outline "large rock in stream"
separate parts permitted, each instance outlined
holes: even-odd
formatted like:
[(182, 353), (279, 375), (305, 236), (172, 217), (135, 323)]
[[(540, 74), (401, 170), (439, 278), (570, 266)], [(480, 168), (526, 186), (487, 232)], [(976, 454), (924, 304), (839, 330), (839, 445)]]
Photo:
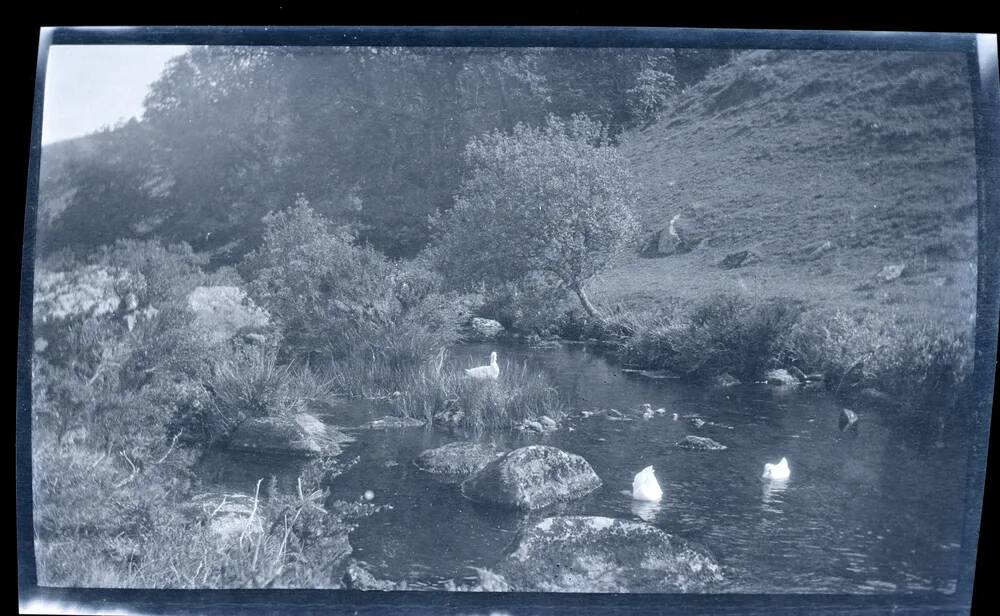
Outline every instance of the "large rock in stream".
[(703, 592), (722, 580), (720, 567), (712, 555), (703, 547), (666, 533), (652, 525), (637, 521), (593, 516), (560, 516), (547, 518), (520, 532), (515, 548), (495, 569), (516, 591), (554, 592)]
[(341, 445), (353, 441), (353, 438), (327, 426), (313, 415), (303, 413), (290, 417), (267, 417), (245, 421), (229, 438), (225, 444), (225, 448), (236, 451), (246, 451), (265, 454), (294, 455), (300, 456), (337, 455), (341, 452)]
[(471, 441), (460, 441), (451, 443), (437, 448), (424, 451), (414, 460), (414, 464), (420, 469), (427, 472), (452, 477), (462, 477), (472, 475), (478, 472), (504, 453), (493, 445)]
[(514, 450), (493, 461), (474, 476), (464, 481), (461, 487), (463, 495), (473, 500), (530, 510), (542, 508), (554, 503), (575, 499), (585, 495), (601, 486), (602, 482), (584, 458), (549, 446), (534, 445)]

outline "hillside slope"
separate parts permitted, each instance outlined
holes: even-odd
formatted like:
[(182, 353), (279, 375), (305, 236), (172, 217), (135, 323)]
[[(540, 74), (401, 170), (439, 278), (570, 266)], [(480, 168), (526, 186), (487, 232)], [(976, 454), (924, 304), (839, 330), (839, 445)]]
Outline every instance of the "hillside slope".
[[(853, 305), (886, 305), (919, 312), (938, 312), (966, 321), (974, 308), (976, 183), (971, 93), (965, 57), (959, 54), (890, 52), (796, 51), (745, 51), (675, 98), (657, 123), (629, 137), (622, 146), (641, 183), (641, 218), (649, 231), (663, 229), (674, 219), (676, 229), (697, 248), (687, 253), (648, 259), (633, 256), (595, 285), (597, 293), (612, 301), (630, 295), (685, 298), (740, 288), (764, 295), (787, 295)], [(761, 256), (761, 262), (730, 271), (718, 267), (725, 254), (751, 249)], [(872, 284), (872, 277), (888, 264), (906, 264), (904, 276), (890, 283)]]

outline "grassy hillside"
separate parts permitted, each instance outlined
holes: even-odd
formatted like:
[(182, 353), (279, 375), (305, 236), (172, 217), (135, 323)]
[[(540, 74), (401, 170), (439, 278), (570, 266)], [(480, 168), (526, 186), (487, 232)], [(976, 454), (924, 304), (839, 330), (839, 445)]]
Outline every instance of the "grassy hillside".
[[(654, 258), (631, 257), (596, 283), (594, 293), (608, 302), (630, 297), (689, 299), (712, 292), (745, 290), (762, 296), (789, 295), (838, 305), (880, 307), (967, 324), (975, 305), (975, 168), (971, 95), (964, 55), (938, 53), (794, 51), (745, 51), (675, 98), (657, 123), (629, 137), (623, 146), (641, 182), (643, 223), (651, 231), (663, 228), (674, 218), (678, 231), (702, 242), (690, 253)], [(744, 249), (757, 251), (762, 262), (729, 271), (718, 267), (725, 254)], [(874, 275), (888, 264), (906, 264), (904, 276), (891, 282), (873, 282)], [(812, 253), (827, 242), (829, 250)]]

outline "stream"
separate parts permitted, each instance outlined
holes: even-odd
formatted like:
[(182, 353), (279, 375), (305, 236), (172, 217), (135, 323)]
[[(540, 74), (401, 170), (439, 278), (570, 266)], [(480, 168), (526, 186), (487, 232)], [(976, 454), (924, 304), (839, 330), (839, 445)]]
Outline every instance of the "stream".
[[(441, 589), (449, 579), (475, 579), (474, 567), (490, 567), (502, 557), (523, 524), (552, 514), (595, 515), (642, 520), (708, 547), (724, 569), (723, 592), (788, 593), (952, 592), (957, 578), (964, 509), (967, 444), (911, 418), (929, 415), (920, 409), (895, 410), (870, 404), (855, 409), (860, 417), (857, 432), (841, 433), (837, 424), (842, 405), (823, 392), (754, 384), (717, 388), (627, 371), (605, 360), (599, 352), (581, 345), (536, 349), (520, 346), (469, 344), (454, 348), (450, 357), (455, 369), (487, 363), (490, 350), (499, 351), (501, 371), (523, 366), (546, 373), (568, 404), (568, 416), (554, 433), (502, 435), (497, 442), (509, 448), (541, 442), (583, 456), (603, 480), (603, 487), (577, 500), (529, 514), (471, 502), (460, 495), (459, 486), (418, 470), (412, 462), (421, 451), (465, 438), (444, 430), (417, 428), (370, 430), (355, 427), (380, 415), (369, 401), (342, 399), (333, 400), (318, 417), (358, 438), (345, 449), (344, 458), (359, 457), (359, 462), (332, 482), (330, 499), (358, 501), (367, 489), (374, 493), (373, 503), (392, 506), (362, 520), (350, 538), (355, 554), (379, 578), (407, 582), (409, 588)], [(220, 489), (252, 493), (258, 478), (273, 476), (290, 483), (298, 473), (297, 461), (234, 454), (216, 455), (202, 472), (203, 481)], [(661, 503), (638, 503), (628, 495), (634, 473), (652, 464), (664, 493)], [(770, 484), (759, 479), (765, 462), (775, 462), (787, 458), (793, 471), (788, 482)], [(722, 451), (690, 451), (673, 446), (686, 435), (708, 436), (728, 447)], [(580, 412), (614, 408), (629, 420), (613, 421), (600, 414), (586, 417)], [(645, 403), (666, 411), (644, 420), (640, 407)]]

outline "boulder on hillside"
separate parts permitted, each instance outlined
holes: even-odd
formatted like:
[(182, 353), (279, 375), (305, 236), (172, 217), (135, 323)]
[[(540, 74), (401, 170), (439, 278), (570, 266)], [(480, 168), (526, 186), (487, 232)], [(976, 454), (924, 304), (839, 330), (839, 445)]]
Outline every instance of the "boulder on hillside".
[(204, 331), (212, 342), (220, 342), (230, 339), (242, 330), (268, 327), (270, 320), (266, 312), (254, 305), (241, 288), (234, 286), (201, 286), (195, 288), (188, 296), (188, 303), (195, 316), (195, 326)]
[(730, 387), (742, 384), (738, 379), (731, 375), (727, 373), (723, 373), (715, 377), (714, 384), (718, 387)]
[(858, 420), (858, 415), (850, 409), (844, 408), (841, 412), (838, 420), (838, 424), (841, 431), (846, 431), (853, 428), (856, 429)]
[(225, 447), (230, 450), (274, 454), (304, 456), (329, 455), (338, 455), (341, 450), (341, 445), (352, 442), (353, 438), (325, 425), (313, 415), (301, 413), (291, 417), (266, 417), (244, 421), (225, 442)]
[(659, 257), (686, 253), (695, 249), (704, 238), (688, 218), (678, 214), (673, 217), (668, 225), (654, 231), (648, 236), (641, 251), (642, 256), (651, 257)]
[(801, 252), (802, 260), (807, 261), (812, 261), (817, 260), (826, 254), (833, 251), (837, 246), (829, 240), (825, 240), (817, 243), (810, 244), (804, 247)]
[(254, 497), (245, 494), (203, 493), (195, 496), (182, 507), (182, 513), (197, 522), (206, 524), (211, 532), (225, 540), (234, 539), (244, 533), (251, 534), (262, 534), (264, 530), (260, 517), (255, 514)]
[(905, 273), (907, 268), (905, 264), (892, 264), (884, 266), (876, 275), (876, 278), (882, 282), (891, 282), (901, 277)]
[(639, 593), (705, 592), (723, 580), (720, 566), (705, 548), (665, 532), (652, 525), (639, 521), (593, 516), (558, 516), (546, 518), (519, 533), (515, 549), (499, 563), (495, 571), (505, 579), (513, 590), (543, 592), (576, 592)]
[(743, 250), (738, 252), (729, 254), (720, 262), (721, 269), (733, 269), (751, 265), (761, 262), (762, 258), (758, 253), (752, 250)]
[(477, 317), (473, 317), (470, 322), (467, 334), (465, 336), (466, 339), (484, 341), (493, 340), (502, 333), (505, 329), (502, 324), (495, 320)]
[(583, 457), (548, 446), (534, 445), (514, 450), (493, 461), (472, 477), (462, 483), (462, 494), (472, 500), (531, 510), (545, 507), (554, 503), (575, 499), (588, 494), (602, 485), (601, 480)]
[(459, 441), (436, 448), (424, 451), (414, 460), (414, 464), (421, 470), (431, 473), (454, 477), (473, 475), (504, 453), (492, 444), (469, 441)]

